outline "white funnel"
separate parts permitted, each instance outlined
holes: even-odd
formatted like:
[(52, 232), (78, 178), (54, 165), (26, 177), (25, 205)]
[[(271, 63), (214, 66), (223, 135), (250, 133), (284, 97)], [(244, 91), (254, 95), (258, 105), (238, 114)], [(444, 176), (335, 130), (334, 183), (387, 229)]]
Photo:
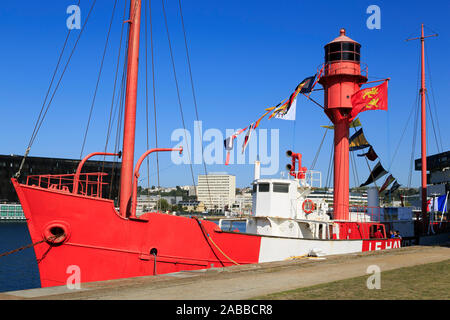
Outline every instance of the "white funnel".
[(254, 166), (254, 179), (256, 180), (260, 179), (260, 161), (258, 160), (256, 160)]
[(379, 207), (379, 197), (378, 188), (376, 187), (369, 187), (367, 191), (367, 203), (368, 207)]

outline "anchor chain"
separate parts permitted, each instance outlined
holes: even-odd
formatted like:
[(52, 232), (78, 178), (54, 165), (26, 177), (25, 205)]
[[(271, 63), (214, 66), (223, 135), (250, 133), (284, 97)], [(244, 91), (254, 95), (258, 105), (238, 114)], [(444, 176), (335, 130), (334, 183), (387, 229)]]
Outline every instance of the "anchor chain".
[(47, 241), (52, 242), (52, 241), (57, 239), (57, 238), (65, 236), (65, 234), (61, 234), (63, 235), (57, 235), (47, 238), (49, 239), (44, 239), (27, 245), (4, 253), (0, 254), (0, 257), (6, 256), (23, 250), (34, 246)]

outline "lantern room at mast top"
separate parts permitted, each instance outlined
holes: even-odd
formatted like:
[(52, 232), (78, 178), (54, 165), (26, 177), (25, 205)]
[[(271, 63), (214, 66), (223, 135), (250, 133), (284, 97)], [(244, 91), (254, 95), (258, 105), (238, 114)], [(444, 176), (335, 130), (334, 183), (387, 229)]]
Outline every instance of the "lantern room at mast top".
[(340, 36), (336, 38), (332, 41), (325, 45), (325, 62), (326, 64), (339, 61), (351, 61), (359, 63), (360, 61), (360, 51), (361, 45), (355, 41), (345, 35), (345, 29), (342, 28), (340, 31)]
[[(346, 116), (352, 107), (351, 96), (362, 87), (360, 86), (367, 81), (367, 66), (360, 63), (360, 53), (361, 45), (357, 42), (346, 36), (345, 29), (342, 28), (338, 37), (324, 46), (325, 52), (325, 63), (319, 67), (322, 75), (318, 81), (324, 88), (324, 107), (327, 114), (333, 123)], [(343, 115), (339, 113), (333, 114), (329, 112), (334, 109), (343, 111)]]

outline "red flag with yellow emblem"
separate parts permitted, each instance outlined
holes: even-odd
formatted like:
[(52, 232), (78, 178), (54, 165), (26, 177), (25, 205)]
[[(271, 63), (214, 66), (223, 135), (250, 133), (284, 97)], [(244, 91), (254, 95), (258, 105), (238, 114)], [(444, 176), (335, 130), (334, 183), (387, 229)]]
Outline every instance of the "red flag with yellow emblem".
[(361, 112), (372, 110), (387, 110), (388, 105), (387, 103), (388, 99), (387, 90), (388, 86), (387, 85), (388, 81), (384, 81), (383, 83), (377, 86), (370, 88), (363, 89), (358, 91), (352, 95), (351, 100), (353, 108), (350, 114), (350, 122)]

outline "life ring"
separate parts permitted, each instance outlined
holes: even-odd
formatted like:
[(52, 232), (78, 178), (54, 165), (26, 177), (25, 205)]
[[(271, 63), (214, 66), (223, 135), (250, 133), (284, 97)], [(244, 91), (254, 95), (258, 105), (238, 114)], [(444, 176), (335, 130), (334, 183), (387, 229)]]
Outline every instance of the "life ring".
[(302, 207), (303, 211), (307, 214), (308, 214), (312, 213), (315, 209), (315, 205), (313, 201), (309, 199), (307, 199), (303, 202)]

